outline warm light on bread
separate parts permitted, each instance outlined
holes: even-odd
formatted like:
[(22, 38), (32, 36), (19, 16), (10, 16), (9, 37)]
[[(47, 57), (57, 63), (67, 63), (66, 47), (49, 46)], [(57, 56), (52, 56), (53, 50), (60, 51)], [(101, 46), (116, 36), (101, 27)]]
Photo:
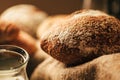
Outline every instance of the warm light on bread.
[(94, 10), (84, 10), (82, 11), (78, 11), (73, 13), (69, 16), (62, 22), (53, 26), (48, 32), (46, 32), (44, 36), (42, 36), (41, 42), (41, 46), (43, 50), (54, 58), (64, 63), (69, 65), (74, 64), (78, 64), (87, 62), (93, 59), (102, 55), (115, 53), (120, 52), (120, 21), (114, 17), (112, 16), (110, 16), (100, 11)]

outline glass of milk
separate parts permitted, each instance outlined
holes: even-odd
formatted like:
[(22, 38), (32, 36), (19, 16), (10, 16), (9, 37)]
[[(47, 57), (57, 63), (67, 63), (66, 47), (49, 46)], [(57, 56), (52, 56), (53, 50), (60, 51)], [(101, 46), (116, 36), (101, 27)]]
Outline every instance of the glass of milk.
[(22, 48), (17, 46), (11, 45), (0, 45), (0, 80), (28, 80), (27, 74), (26, 72), (26, 68), (29, 58), (29, 56), (27, 52)]

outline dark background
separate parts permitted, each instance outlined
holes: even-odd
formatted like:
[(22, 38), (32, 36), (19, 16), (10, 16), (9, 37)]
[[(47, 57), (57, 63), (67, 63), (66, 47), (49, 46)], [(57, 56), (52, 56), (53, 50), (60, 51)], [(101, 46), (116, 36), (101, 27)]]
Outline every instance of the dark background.
[[(19, 4), (31, 4), (36, 6), (40, 9), (44, 11), (50, 15), (59, 14), (64, 14), (71, 13), (77, 10), (79, 10), (85, 8), (89, 8), (101, 10), (111, 15), (115, 15), (113, 16), (120, 18), (120, 0), (1, 0), (0, 3), (0, 13), (1, 13), (6, 9), (12, 6)], [(91, 1), (91, 5), (89, 6), (84, 6), (84, 2), (86, 1), (87, 2)]]
[(12, 5), (23, 4), (31, 4), (36, 6), (40, 9), (48, 13), (49, 15), (60, 14), (70, 13), (77, 10), (81, 9), (82, 7), (83, 0), (4, 0), (0, 1), (0, 13), (1, 13), (6, 9), (9, 7), (14, 6)]

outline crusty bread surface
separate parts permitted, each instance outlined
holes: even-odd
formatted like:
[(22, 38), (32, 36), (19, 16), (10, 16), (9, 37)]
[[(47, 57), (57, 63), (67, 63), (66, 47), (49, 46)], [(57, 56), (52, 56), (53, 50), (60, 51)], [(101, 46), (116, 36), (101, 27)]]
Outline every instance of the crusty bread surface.
[(102, 55), (115, 53), (120, 52), (120, 21), (114, 17), (108, 15), (103, 12), (95, 10), (84, 10), (82, 11), (78, 11), (73, 13), (69, 16), (62, 22), (53, 26), (43, 37), (42, 35), (41, 42), (41, 48), (47, 53), (56, 59), (66, 64), (77, 64), (84, 63)]

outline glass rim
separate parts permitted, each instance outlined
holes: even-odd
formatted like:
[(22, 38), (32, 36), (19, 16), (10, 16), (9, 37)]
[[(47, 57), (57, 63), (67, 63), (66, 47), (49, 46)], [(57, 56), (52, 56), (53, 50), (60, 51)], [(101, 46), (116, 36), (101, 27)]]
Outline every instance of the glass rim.
[[(29, 60), (29, 55), (28, 52), (24, 49), (23, 48), (15, 45), (0, 45), (0, 47), (12, 47), (12, 48), (16, 48), (22, 50), (24, 52), (25, 56), (21, 54), (24, 58), (25, 61), (19, 65), (15, 67), (13, 67), (13, 69), (0, 70), (0, 75), (2, 71), (3, 74), (4, 72), (11, 72), (11, 71), (16, 71), (18, 69), (24, 66), (25, 64), (27, 64)], [(19, 53), (18, 51), (17, 53)], [(1, 49), (1, 48), (0, 48)], [(26, 56), (26, 57), (25, 57)]]

